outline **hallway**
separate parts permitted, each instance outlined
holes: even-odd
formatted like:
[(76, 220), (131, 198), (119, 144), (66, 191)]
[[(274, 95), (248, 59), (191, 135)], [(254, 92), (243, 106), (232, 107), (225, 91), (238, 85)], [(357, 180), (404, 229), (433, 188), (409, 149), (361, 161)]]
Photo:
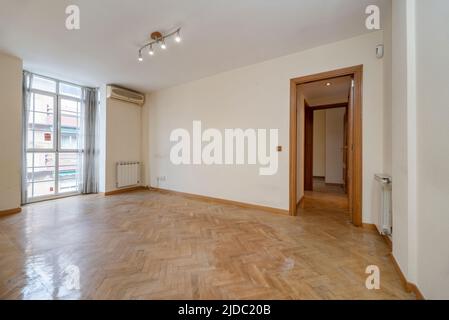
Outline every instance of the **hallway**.
[(326, 184), (323, 177), (314, 177), (313, 180), (313, 190), (314, 192), (327, 193), (341, 194), (345, 194), (345, 191), (343, 185), (334, 185)]

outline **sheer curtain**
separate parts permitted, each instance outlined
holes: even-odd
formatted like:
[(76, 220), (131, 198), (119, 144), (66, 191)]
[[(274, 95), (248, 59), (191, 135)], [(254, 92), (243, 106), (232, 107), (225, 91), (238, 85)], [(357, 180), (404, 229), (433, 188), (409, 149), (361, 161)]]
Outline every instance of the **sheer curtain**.
[(98, 193), (99, 189), (99, 132), (98, 128), (99, 112), (98, 90), (90, 88), (83, 88), (83, 96), (84, 124), (83, 123), (84, 131), (84, 145), (83, 160), (82, 187), (81, 191), (83, 194)]
[(30, 110), (31, 96), (31, 82), (32, 74), (27, 71), (23, 71), (23, 103), (22, 110), (23, 114), (22, 119), (22, 172), (21, 195), (21, 201), (22, 205), (27, 203), (27, 194), (28, 190), (27, 177), (27, 133), (29, 114)]

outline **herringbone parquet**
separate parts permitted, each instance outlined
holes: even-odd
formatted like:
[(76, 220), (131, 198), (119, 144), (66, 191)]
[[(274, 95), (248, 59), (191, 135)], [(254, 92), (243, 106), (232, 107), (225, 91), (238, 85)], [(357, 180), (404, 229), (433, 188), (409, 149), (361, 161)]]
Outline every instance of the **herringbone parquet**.
[[(345, 207), (340, 196), (330, 197), (310, 193), (298, 217), (291, 217), (152, 191), (140, 191), (108, 197), (98, 195), (74, 197), (26, 206), (22, 213), (0, 219), (0, 298), (5, 299), (378, 299), (409, 299), (414, 297), (404, 291), (398, 275), (388, 255), (390, 250), (375, 232), (354, 227), (349, 224)], [(381, 271), (381, 290), (367, 290), (365, 286), (365, 268), (369, 265), (378, 265)]]

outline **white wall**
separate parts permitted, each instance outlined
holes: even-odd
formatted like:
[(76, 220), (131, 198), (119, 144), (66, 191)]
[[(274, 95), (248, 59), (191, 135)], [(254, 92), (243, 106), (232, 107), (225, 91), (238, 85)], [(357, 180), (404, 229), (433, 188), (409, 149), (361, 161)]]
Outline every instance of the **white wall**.
[(417, 158), (418, 232), (417, 236), (418, 244), (418, 271), (417, 284), (421, 291), (427, 299), (449, 299), (449, 181), (449, 104), (448, 76), (449, 72), (449, 31), (448, 27), (449, 7), (449, 0), (433, 0), (431, 1), (416, 1), (417, 87)]
[(449, 193), (449, 146), (447, 142), (449, 111), (447, 104), (449, 93), (447, 89), (447, 75), (449, 71), (447, 60), (449, 53), (449, 33), (447, 29), (447, 18), (449, 14), (449, 2), (441, 0), (424, 1), (406, 0), (393, 1), (392, 29), (393, 33), (393, 53), (392, 68), (393, 80), (392, 103), (392, 161), (393, 183), (393, 253), (408, 281), (416, 284), (426, 299), (449, 299), (449, 263), (448, 232), (449, 220), (447, 200)]
[(22, 62), (20, 59), (0, 52), (0, 153), (0, 211), (14, 209), (20, 207), (21, 181), (21, 146), (22, 136), (21, 132), (22, 110)]
[[(369, 34), (238, 69), (154, 93), (150, 97), (150, 110), (148, 118), (150, 125), (150, 180), (152, 186), (157, 186), (157, 176), (167, 176), (167, 181), (159, 186), (169, 189), (286, 209), (289, 203), (289, 119), (290, 79), (296, 77), (362, 64), (364, 65), (363, 98), (363, 144), (370, 147), (363, 147), (363, 222), (371, 222), (373, 206), (372, 195), (374, 186), (373, 175), (383, 169), (383, 149), (381, 132), (383, 124), (383, 100), (382, 96), (383, 62), (375, 57), (375, 46), (382, 42), (382, 32), (374, 32)], [(179, 128), (191, 128), (193, 120), (202, 120), (205, 127), (226, 128), (276, 128), (280, 129), (279, 144), (283, 146), (283, 152), (279, 154), (279, 171), (276, 176), (258, 176), (258, 166), (175, 166), (170, 163), (169, 157), (170, 147), (169, 136), (172, 129)]]
[(383, 18), (384, 42), (383, 74), (384, 72), (383, 85), (383, 95), (384, 99), (383, 118), (384, 123), (383, 130), (383, 142), (384, 146), (383, 150), (384, 154), (384, 168), (383, 173), (390, 175), (392, 175), (392, 21), (391, 10), (392, 2), (388, 2), (390, 8), (383, 13)]
[(407, 0), (393, 1), (392, 14), (393, 19), (392, 26), (392, 39), (393, 43), (392, 68), (393, 80), (392, 95), (392, 166), (393, 186), (392, 190), (393, 218), (393, 254), (407, 279), (415, 284), (417, 279), (416, 270), (417, 262), (416, 257), (417, 253), (416, 248), (416, 199), (413, 195), (413, 191), (416, 187), (416, 168), (414, 164), (417, 155), (412, 153), (416, 145), (416, 122), (412, 119), (416, 118), (415, 98), (413, 97), (416, 87), (413, 83), (414, 75), (413, 46), (415, 39), (415, 35), (413, 31), (414, 21), (414, 14), (409, 9), (414, 6), (412, 2)]
[(120, 161), (142, 161), (142, 107), (137, 105), (128, 103), (113, 99), (106, 99), (106, 142), (105, 165), (105, 192), (116, 190), (116, 163)]
[(325, 162), (326, 167), (325, 182), (329, 184), (343, 184), (343, 157), (344, 135), (344, 117), (346, 110), (345, 108), (326, 109), (325, 124), (326, 157)]
[(313, 177), (325, 177), (326, 171), (326, 110), (318, 110), (314, 112), (313, 127)]

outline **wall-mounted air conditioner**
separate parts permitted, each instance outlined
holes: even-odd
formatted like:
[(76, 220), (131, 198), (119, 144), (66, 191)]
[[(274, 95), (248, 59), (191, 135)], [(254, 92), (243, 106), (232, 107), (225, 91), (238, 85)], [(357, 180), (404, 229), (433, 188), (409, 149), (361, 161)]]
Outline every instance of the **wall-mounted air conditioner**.
[(115, 99), (135, 104), (141, 106), (144, 104), (145, 100), (145, 95), (141, 93), (135, 91), (120, 87), (112, 85), (108, 85), (107, 88), (107, 98)]

